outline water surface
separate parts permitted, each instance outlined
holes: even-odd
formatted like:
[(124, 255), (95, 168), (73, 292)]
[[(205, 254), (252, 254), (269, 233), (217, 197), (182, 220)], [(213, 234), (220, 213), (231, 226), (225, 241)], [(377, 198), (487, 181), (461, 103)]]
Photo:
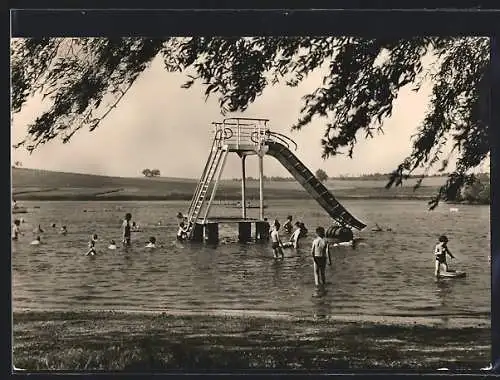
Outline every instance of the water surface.
[[(26, 219), (21, 229), (26, 233), (12, 248), (12, 287), (13, 309), (60, 310), (93, 310), (110, 309), (135, 311), (200, 312), (215, 310), (226, 312), (309, 317), (373, 318), (383, 316), (389, 318), (459, 318), (488, 320), (490, 316), (489, 206), (459, 206), (459, 212), (450, 212), (449, 206), (443, 205), (431, 212), (424, 201), (370, 200), (350, 200), (342, 202), (351, 212), (370, 226), (357, 235), (365, 240), (356, 250), (346, 247), (333, 249), (333, 265), (327, 268), (327, 292), (319, 294), (315, 289), (309, 248), (313, 237), (313, 229), (319, 225), (328, 226), (329, 218), (313, 200), (297, 201), (273, 201), (265, 211), (268, 218), (284, 220), (289, 213), (304, 221), (310, 230), (310, 236), (303, 240), (302, 248), (285, 250), (285, 260), (275, 262), (269, 244), (240, 244), (236, 242), (237, 225), (220, 225), (221, 243), (216, 247), (175, 242), (176, 213), (187, 209), (187, 202), (24, 202), (27, 207), (40, 206), (29, 213), (14, 215)], [(450, 261), (450, 267), (467, 271), (467, 278), (435, 281), (434, 276), (433, 246), (441, 233), (448, 234), (450, 250), (458, 259)], [(106, 249), (110, 238), (120, 242), (120, 225), (125, 212), (130, 212), (143, 231), (134, 233), (132, 248), (110, 251)], [(98, 254), (95, 258), (84, 256), (91, 233), (99, 233)], [(29, 246), (33, 236), (32, 229), (39, 223), (45, 229), (40, 247)], [(221, 206), (213, 210), (213, 215), (237, 215), (239, 210)], [(162, 246), (152, 251), (143, 247), (149, 236), (155, 236)], [(53, 223), (68, 225), (69, 234), (63, 236), (49, 226)], [(369, 229), (375, 223), (392, 228), (392, 232), (373, 232)], [(250, 216), (256, 216), (258, 210), (251, 209)]]

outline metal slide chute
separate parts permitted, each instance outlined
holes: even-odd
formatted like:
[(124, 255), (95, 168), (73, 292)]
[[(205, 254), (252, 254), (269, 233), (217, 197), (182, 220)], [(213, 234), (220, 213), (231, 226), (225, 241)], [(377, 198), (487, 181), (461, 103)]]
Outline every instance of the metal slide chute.
[(290, 150), (287, 146), (275, 141), (266, 141), (268, 148), (267, 154), (272, 156), (278, 160), (304, 188), (323, 208), (333, 219), (342, 225), (360, 230), (364, 229), (367, 225), (357, 219), (346, 210), (334, 197), (328, 190), (315, 176)]

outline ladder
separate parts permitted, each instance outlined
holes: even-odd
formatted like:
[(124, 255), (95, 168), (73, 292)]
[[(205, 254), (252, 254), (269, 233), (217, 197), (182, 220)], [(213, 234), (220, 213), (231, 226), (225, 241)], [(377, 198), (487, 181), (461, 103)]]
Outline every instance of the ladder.
[[(219, 144), (216, 144), (216, 139), (214, 139), (214, 143), (203, 172), (192, 199), (188, 212), (188, 228), (187, 232), (190, 239), (195, 225), (200, 215), (208, 192), (211, 185), (213, 184), (211, 200), (212, 202), (214, 196), (218, 180), (222, 172), (221, 162), (224, 165), (228, 151)], [(208, 212), (210, 205), (210, 203), (206, 209), (205, 219)], [(217, 172), (218, 174), (215, 183), (213, 182)]]

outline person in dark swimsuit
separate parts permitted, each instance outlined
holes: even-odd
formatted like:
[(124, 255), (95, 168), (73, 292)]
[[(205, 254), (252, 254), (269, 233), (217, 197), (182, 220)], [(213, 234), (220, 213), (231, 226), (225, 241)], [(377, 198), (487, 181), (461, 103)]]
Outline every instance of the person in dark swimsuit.
[(131, 213), (126, 213), (125, 218), (122, 225), (123, 235), (123, 242), (125, 246), (130, 246), (131, 242), (131, 227), (132, 227), (130, 222), (132, 217)]
[(315, 283), (317, 286), (321, 284), (326, 284), (326, 278), (325, 273), (327, 258), (328, 260), (328, 264), (331, 265), (331, 258), (329, 249), (327, 241), (325, 239), (325, 231), (323, 227), (318, 227), (316, 230), (317, 237), (314, 240), (312, 244), (311, 252), (314, 262), (314, 271)]

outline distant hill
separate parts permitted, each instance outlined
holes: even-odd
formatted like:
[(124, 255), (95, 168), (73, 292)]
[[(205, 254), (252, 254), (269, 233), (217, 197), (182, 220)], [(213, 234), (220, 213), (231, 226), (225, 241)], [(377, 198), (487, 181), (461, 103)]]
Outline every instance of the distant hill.
[[(191, 179), (160, 177), (151, 178), (139, 177), (116, 177), (21, 168), (12, 168), (12, 193), (16, 200), (169, 200), (190, 200), (196, 187), (198, 180)], [(434, 179), (430, 178), (431, 183), (414, 192), (411, 187), (415, 181), (409, 181), (407, 186), (387, 190), (383, 187), (387, 181), (331, 180), (324, 184), (331, 190), (334, 196), (341, 198), (427, 198), (434, 194), (439, 185)], [(298, 182), (277, 181), (267, 180), (265, 184), (265, 199), (272, 199), (281, 198), (288, 199), (306, 199), (310, 197)], [(220, 182), (216, 198), (226, 200), (239, 200), (241, 196), (241, 187), (240, 182), (228, 179)], [(258, 181), (247, 182), (247, 199), (258, 199)]]

